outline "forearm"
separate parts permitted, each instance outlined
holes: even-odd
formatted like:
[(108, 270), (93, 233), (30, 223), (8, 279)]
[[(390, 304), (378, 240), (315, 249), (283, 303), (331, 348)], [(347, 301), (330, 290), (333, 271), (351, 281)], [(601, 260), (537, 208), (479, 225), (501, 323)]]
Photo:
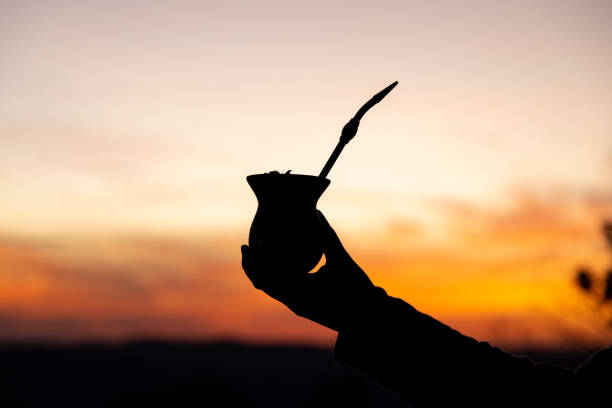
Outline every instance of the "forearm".
[(564, 393), (566, 402), (573, 394), (573, 374), (566, 370), (551, 366), (537, 366), (527, 359), (513, 356), (498, 349), (463, 335), (438, 321), (420, 312), (401, 300), (381, 294), (372, 301), (367, 310), (339, 333), (335, 351), (337, 361), (353, 366), (410, 401), (425, 406), (455, 405), (490, 406), (517, 403), (526, 404), (535, 403), (539, 395), (548, 400)]

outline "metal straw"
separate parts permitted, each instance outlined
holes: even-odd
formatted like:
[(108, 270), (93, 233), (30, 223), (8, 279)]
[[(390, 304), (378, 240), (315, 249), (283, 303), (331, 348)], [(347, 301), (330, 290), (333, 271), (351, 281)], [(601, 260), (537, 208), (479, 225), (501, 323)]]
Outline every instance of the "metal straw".
[(354, 117), (347, 122), (343, 128), (339, 141), (318, 177), (326, 178), (329, 172), (345, 146), (356, 134), (360, 121), (367, 111), (382, 100), (398, 83), (398, 81), (396, 81), (375, 95), (358, 110)]

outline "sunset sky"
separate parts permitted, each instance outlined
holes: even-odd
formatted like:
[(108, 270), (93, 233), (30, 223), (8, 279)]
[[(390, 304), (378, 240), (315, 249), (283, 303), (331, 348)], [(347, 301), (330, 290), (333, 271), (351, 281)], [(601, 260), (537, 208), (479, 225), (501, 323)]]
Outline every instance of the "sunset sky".
[(336, 143), (343, 125), (370, 96), (397, 79), (400, 85), (363, 119), (357, 136), (347, 147), (329, 176), (331, 184), (318, 204), (353, 256), (377, 285), (466, 334), (504, 346), (561, 345), (602, 340), (592, 310), (571, 283), (576, 266), (587, 265), (603, 271), (612, 261), (601, 234), (601, 223), (612, 216), (612, 5), (610, 1), (315, 1), (303, 2), (17, 1), (0, 4), (0, 340), (108, 340), (154, 337), (178, 339), (233, 339), (252, 342), (275, 340), (333, 345), (334, 332), (299, 318), (254, 288), (240, 269), (240, 245), (246, 241), (257, 203), (244, 177), (272, 170), (317, 175)]

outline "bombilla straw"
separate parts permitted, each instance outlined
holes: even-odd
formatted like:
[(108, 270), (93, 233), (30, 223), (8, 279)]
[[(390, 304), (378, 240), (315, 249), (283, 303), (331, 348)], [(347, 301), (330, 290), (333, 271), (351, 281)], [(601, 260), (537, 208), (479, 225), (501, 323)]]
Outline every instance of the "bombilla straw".
[(367, 111), (382, 100), (398, 83), (398, 81), (396, 81), (375, 95), (358, 110), (354, 117), (347, 122), (343, 128), (339, 141), (326, 163), (319, 176), (321, 178), (326, 178), (331, 169), (345, 146), (356, 134), (360, 121)]

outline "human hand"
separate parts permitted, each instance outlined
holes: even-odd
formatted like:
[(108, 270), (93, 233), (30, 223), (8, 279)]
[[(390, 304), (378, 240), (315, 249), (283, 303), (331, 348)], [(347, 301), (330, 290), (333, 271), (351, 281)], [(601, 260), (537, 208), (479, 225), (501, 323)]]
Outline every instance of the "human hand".
[(262, 238), (255, 248), (245, 245), (241, 247), (243, 269), (255, 287), (263, 291), (275, 299), (283, 303), (298, 315), (307, 318), (334, 330), (339, 330), (359, 318), (361, 308), (367, 304), (366, 300), (378, 290), (372, 283), (366, 274), (352, 259), (343, 246), (338, 237), (321, 212), (318, 213), (322, 229), (322, 244), (326, 262), (317, 272), (305, 274), (297, 274), (293, 273), (277, 262), (273, 247)]

